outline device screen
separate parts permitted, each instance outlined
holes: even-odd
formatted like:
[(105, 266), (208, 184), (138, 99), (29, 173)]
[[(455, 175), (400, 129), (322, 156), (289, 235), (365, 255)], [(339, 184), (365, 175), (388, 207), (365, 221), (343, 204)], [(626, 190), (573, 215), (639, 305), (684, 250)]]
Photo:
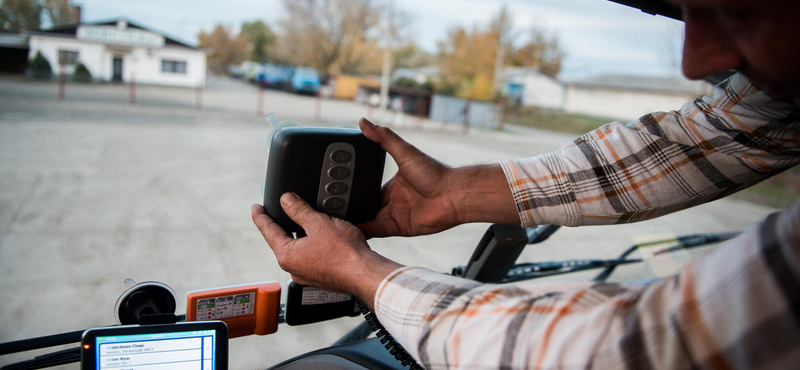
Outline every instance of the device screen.
[(249, 292), (247, 293), (200, 299), (197, 300), (197, 307), (195, 319), (199, 320), (218, 320), (246, 315), (254, 314), (255, 292)]
[(101, 370), (111, 369), (118, 370), (215, 370), (215, 346), (217, 345), (216, 330), (192, 331), (110, 336), (97, 336), (95, 342), (96, 369)]

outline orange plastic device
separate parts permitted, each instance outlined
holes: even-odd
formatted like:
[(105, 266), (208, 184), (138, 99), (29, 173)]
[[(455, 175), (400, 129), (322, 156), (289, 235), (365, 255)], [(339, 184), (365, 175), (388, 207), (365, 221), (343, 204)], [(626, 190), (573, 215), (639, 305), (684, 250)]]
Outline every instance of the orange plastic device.
[(229, 332), (229, 339), (253, 334), (262, 335), (271, 334), (277, 332), (280, 307), (281, 286), (278, 282), (266, 282), (192, 291), (188, 293), (187, 304), (186, 321), (196, 321), (219, 320), (223, 321), (227, 324)]

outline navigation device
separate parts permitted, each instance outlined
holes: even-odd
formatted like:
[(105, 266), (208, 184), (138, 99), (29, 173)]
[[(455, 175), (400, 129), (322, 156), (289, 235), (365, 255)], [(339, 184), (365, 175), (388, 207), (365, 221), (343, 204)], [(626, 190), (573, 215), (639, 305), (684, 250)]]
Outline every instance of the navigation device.
[(162, 325), (137, 325), (96, 328), (85, 331), (81, 343), (81, 370), (125, 369), (135, 370), (226, 370), (228, 366), (228, 328), (222, 321), (208, 321)]

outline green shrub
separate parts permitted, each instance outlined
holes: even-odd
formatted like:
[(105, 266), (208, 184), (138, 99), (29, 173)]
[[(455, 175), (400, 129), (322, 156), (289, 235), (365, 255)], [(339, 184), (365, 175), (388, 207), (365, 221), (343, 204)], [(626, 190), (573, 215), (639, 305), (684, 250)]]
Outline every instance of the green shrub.
[(91, 73), (90, 72), (86, 66), (82, 63), (78, 63), (76, 67), (74, 72), (74, 76), (75, 80), (82, 81), (90, 81), (92, 77)]
[(419, 87), (418, 86), (417, 82), (413, 79), (405, 77), (401, 77), (397, 79), (392, 83), (392, 86), (411, 89), (416, 89)]
[(40, 76), (46, 76), (52, 74), (52, 69), (50, 64), (48, 60), (38, 50), (35, 56), (29, 63), (28, 67), (31, 72), (35, 75)]
[(433, 92), (435, 88), (434, 85), (431, 81), (427, 81), (422, 84), (418, 86), (418, 89), (430, 92)]
[(449, 96), (455, 96), (458, 91), (459, 87), (456, 85), (446, 82), (442, 81), (436, 85), (434, 90), (436, 94), (440, 95)]

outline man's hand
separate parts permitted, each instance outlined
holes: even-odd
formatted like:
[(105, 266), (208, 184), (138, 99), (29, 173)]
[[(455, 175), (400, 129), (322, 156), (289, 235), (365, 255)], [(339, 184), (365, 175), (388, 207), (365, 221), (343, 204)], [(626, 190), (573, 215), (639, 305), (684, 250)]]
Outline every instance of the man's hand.
[(289, 235), (266, 214), (262, 206), (254, 204), (251, 208), (253, 221), (275, 254), (280, 267), (291, 274), (293, 280), (300, 284), (309, 285), (332, 291), (353, 294), (361, 298), (371, 307), (378, 285), (389, 273), (402, 266), (379, 255), (371, 250), (359, 229), (347, 222), (316, 211), (309, 204), (292, 193), (286, 193), (281, 198), (282, 207), (289, 217), (304, 229), (307, 236), (295, 239)]
[(366, 137), (377, 143), (393, 157), (398, 166), (398, 173), (382, 187), (382, 203), (375, 220), (358, 225), (367, 237), (404, 236), (422, 235), (435, 233), (457, 225), (463, 219), (463, 215), (459, 215), (454, 193), (449, 191), (453, 173), (453, 169), (433, 159), (402, 139), (390, 129), (377, 126), (363, 117), (358, 124)]
[(357, 225), (366, 237), (409, 236), (433, 234), (466, 222), (485, 222), (520, 223), (510, 190), (500, 165), (482, 165), (451, 168), (434, 159), (405, 141), (390, 129), (375, 125), (363, 117), (359, 122), (363, 135), (377, 143), (393, 157), (398, 166), (398, 173), (384, 185), (382, 191), (382, 203), (375, 220)]

